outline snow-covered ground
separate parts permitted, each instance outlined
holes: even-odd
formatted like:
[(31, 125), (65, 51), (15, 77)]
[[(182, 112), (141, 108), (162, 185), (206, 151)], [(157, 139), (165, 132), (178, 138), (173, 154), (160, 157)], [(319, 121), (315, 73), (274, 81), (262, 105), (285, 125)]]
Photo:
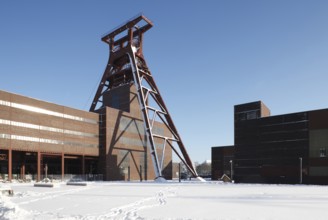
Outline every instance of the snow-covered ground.
[(273, 219), (282, 220), (328, 220), (328, 186), (283, 185), (237, 184), (226, 184), (214, 182), (202, 183), (189, 182), (177, 183), (125, 182), (94, 182), (84, 186), (69, 186), (61, 183), (59, 187), (52, 188), (34, 187), (32, 183), (20, 183), (2, 184), (1, 187), (11, 187), (14, 191), (14, 197), (0, 195), (0, 219), (83, 219), (88, 220), (99, 219), (196, 219), (253, 220), (269, 220)]

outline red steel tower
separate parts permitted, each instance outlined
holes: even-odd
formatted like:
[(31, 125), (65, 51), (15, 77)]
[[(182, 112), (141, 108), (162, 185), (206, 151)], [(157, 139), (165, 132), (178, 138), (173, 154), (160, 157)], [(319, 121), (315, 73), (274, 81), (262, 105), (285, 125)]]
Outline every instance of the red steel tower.
[[(96, 111), (106, 105), (103, 97), (105, 93), (113, 89), (129, 84), (134, 85), (137, 91), (138, 100), (144, 124), (145, 131), (149, 145), (156, 178), (162, 177), (163, 164), (165, 148), (170, 147), (184, 164), (194, 177), (198, 176), (196, 171), (178, 132), (171, 117), (162, 97), (153, 77), (146, 63), (142, 50), (144, 33), (150, 29), (153, 25), (151, 21), (143, 15), (138, 15), (115, 29), (111, 32), (103, 37), (102, 40), (109, 45), (110, 53), (109, 60), (90, 108), (90, 111)], [(171, 134), (169, 135), (158, 134), (154, 128), (154, 121), (159, 121), (165, 125)], [(163, 144), (160, 148), (156, 145), (160, 139)], [(158, 148), (163, 150), (159, 159)]]

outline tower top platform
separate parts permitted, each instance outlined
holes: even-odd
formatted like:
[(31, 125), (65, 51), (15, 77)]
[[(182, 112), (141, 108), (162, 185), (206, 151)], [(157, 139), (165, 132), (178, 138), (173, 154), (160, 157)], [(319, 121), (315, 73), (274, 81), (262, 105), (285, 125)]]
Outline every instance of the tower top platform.
[[(125, 22), (122, 24), (113, 29), (109, 32), (103, 36), (101, 40), (109, 44), (114, 46), (119, 45), (129, 40), (129, 33), (124, 34), (123, 32), (127, 30), (131, 30), (133, 35), (132, 36), (134, 37), (143, 33), (152, 28), (153, 24), (147, 17), (142, 14), (138, 14)], [(116, 39), (115, 39), (118, 35), (119, 37), (120, 38)]]

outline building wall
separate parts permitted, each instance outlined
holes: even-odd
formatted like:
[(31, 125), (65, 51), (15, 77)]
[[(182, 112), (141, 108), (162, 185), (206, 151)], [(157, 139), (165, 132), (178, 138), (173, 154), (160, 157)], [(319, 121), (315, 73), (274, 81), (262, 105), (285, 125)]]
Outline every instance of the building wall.
[[(1, 154), (6, 156), (6, 160), (12, 159), (13, 164), (23, 164), (25, 159), (34, 155), (34, 163), (38, 162), (37, 155), (41, 156), (42, 161), (42, 155), (58, 155), (58, 163), (61, 164), (61, 157), (63, 158), (67, 155), (73, 155), (99, 157), (99, 115), (97, 114), (74, 109), (63, 106), (50, 103), (3, 91), (0, 91), (0, 146)], [(0, 162), (2, 167), (0, 172), (8, 172), (8, 162)]]
[[(104, 167), (105, 176), (105, 180), (151, 180), (155, 178), (152, 160), (149, 147), (147, 140), (140, 108), (135, 87), (132, 85), (126, 85), (110, 90), (109, 94), (105, 94), (104, 99), (105, 104), (112, 107), (106, 107), (100, 110), (101, 118), (101, 135), (106, 137), (101, 144), (101, 167)], [(166, 145), (164, 156), (164, 170), (163, 174), (166, 179), (172, 179), (172, 149)], [(170, 135), (170, 133), (163, 124), (156, 122), (153, 131), (158, 134)], [(163, 141), (155, 139), (159, 161), (162, 157)], [(115, 99), (115, 103), (110, 103)]]
[(234, 160), (234, 150), (235, 150), (234, 146), (221, 146), (219, 147), (212, 147), (211, 151), (212, 159), (211, 157), (212, 167), (212, 172), (211, 177), (212, 175), (212, 180), (218, 180), (225, 174), (229, 176), (231, 179), (231, 167)]
[(9, 148), (13, 150), (20, 150), (39, 151), (53, 153), (78, 154), (97, 156), (99, 155), (98, 146), (99, 131), (98, 128), (98, 114), (78, 110), (50, 103), (10, 93), (2, 91), (0, 91), (0, 113), (1, 133), (2, 149)]
[(259, 118), (266, 117), (270, 116), (270, 112), (269, 108), (266, 107), (264, 103), (260, 101), (255, 101), (257, 102), (253, 102), (239, 105), (234, 106), (234, 118), (235, 122), (243, 121), (246, 120), (255, 119)]
[[(310, 111), (274, 116), (270, 116), (270, 110), (260, 101), (249, 103), (234, 106), (235, 125), (235, 130), (234, 175), (235, 182), (272, 183), (299, 183), (299, 182), (311, 184), (328, 184), (328, 160), (327, 156), (328, 142), (328, 109)], [(216, 179), (218, 173), (223, 173), (225, 168), (222, 162), (224, 157), (229, 157), (229, 152), (223, 152), (226, 147), (220, 148), (216, 147), (212, 149), (212, 160), (213, 164), (212, 171), (213, 178)]]
[(309, 140), (310, 138), (309, 147), (309, 171), (308, 169), (309, 174), (310, 182), (321, 184), (328, 184), (328, 160), (327, 156), (328, 146), (328, 109), (323, 109), (325, 110), (321, 110), (313, 111), (309, 112)]
[[(288, 183), (298, 183), (300, 179), (299, 157), (303, 158), (303, 164), (305, 168), (308, 163), (309, 142), (308, 115), (306, 112), (267, 117), (261, 117), (260, 101), (256, 103), (249, 103), (243, 105), (239, 105), (235, 112), (238, 117), (240, 108), (244, 112), (255, 111), (260, 116), (255, 118), (251, 117), (237, 118), (235, 121), (235, 147), (236, 147), (234, 168), (235, 172), (235, 180), (238, 182), (265, 182)], [(255, 104), (260, 108), (253, 108)], [(248, 111), (248, 107), (252, 107)]]

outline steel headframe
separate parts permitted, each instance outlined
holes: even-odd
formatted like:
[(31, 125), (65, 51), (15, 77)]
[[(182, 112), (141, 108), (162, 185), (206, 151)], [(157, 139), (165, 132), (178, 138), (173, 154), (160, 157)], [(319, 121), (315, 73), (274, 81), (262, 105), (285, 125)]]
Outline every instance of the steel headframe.
[[(153, 77), (145, 61), (142, 50), (143, 38), (143, 34), (153, 26), (152, 22), (142, 14), (129, 20), (101, 38), (105, 42), (109, 45), (110, 55), (108, 63), (89, 111), (96, 111), (97, 107), (104, 107), (102, 97), (105, 92), (117, 87), (128, 84), (134, 84), (137, 90), (138, 99), (142, 114), (145, 128), (152, 158), (156, 178), (162, 177), (162, 173), (164, 161), (164, 154), (166, 146), (170, 146), (175, 153), (194, 177), (198, 177), (198, 175), (170, 115)], [(161, 134), (157, 134), (153, 128), (156, 118), (165, 125), (172, 135), (168, 136)], [(160, 139), (164, 141), (161, 160), (159, 160), (156, 146), (155, 139)], [(174, 141), (178, 145), (179, 151), (174, 145)], [(115, 39), (119, 36), (121, 38)]]

